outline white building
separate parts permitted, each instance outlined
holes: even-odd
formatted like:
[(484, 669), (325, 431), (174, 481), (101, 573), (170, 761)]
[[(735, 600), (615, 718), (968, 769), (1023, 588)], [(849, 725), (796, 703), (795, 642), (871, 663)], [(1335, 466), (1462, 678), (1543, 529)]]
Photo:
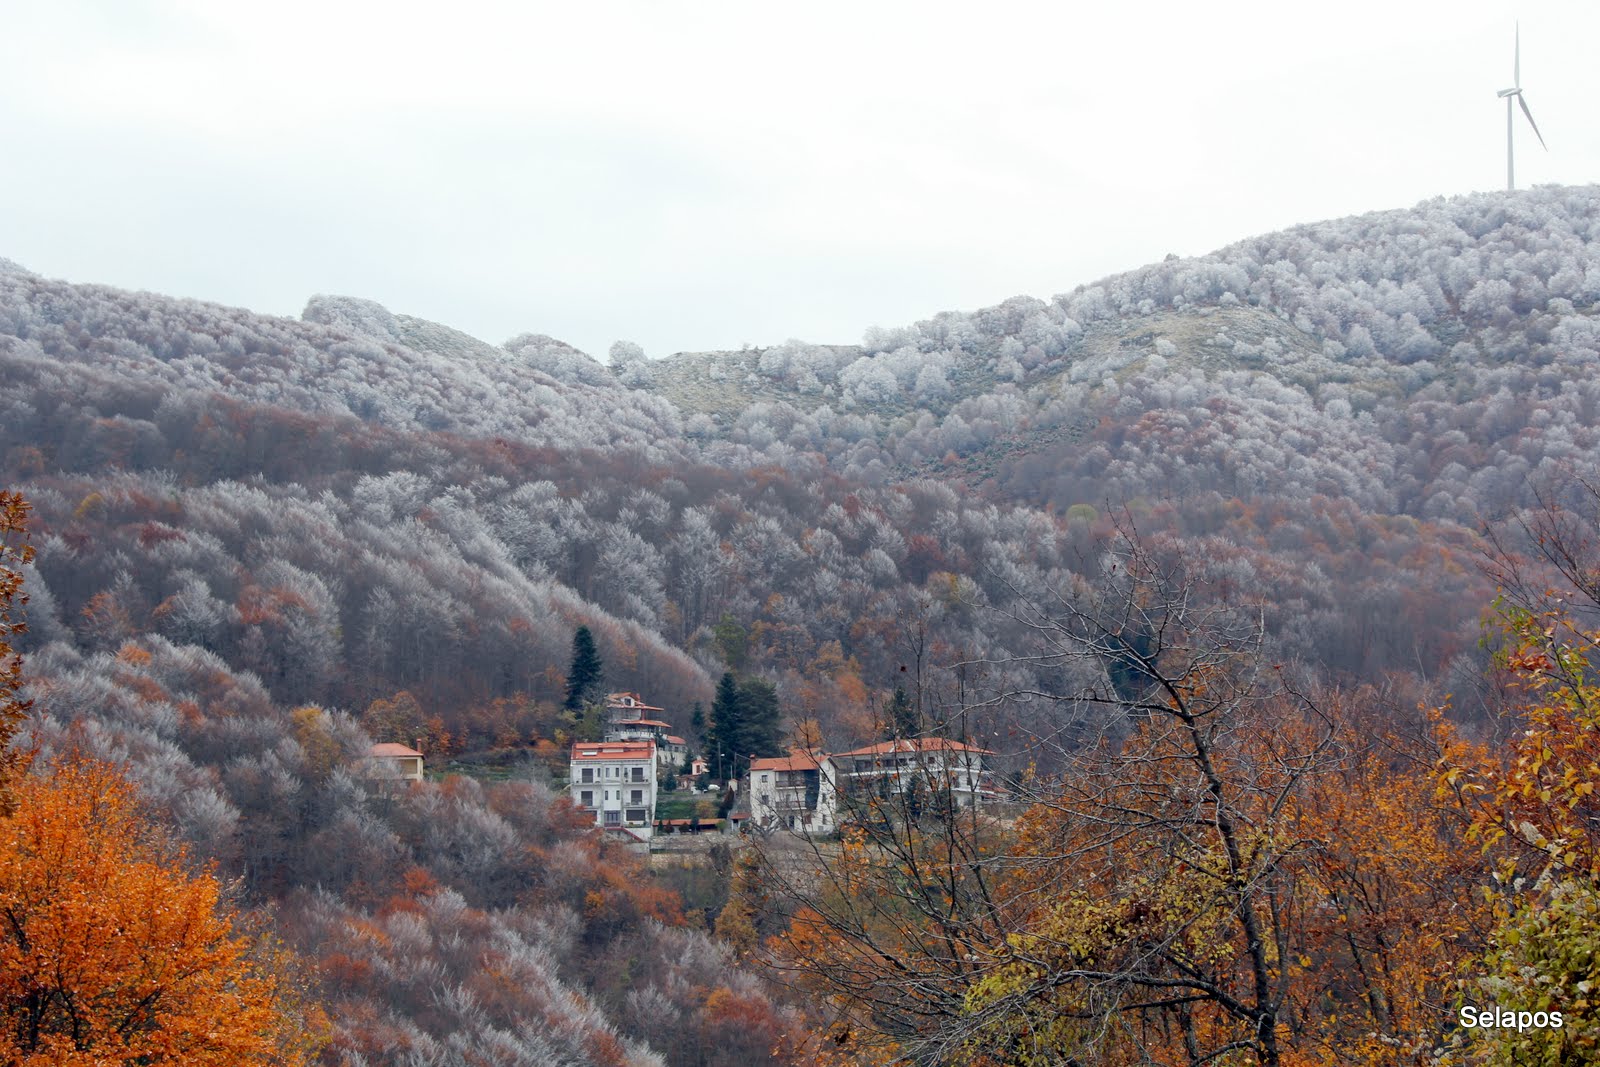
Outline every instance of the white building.
[(639, 719), (611, 723), (605, 731), (605, 741), (650, 741), (655, 744), (659, 773), (663, 776), (678, 771), (688, 753), (686, 740), (671, 733), (672, 726), (665, 721), (652, 719)]
[(804, 833), (830, 833), (837, 827), (836, 795), (832, 771), (827, 765), (827, 757), (796, 750), (788, 757), (754, 759), (750, 765), (749, 803), (752, 823), (763, 829), (781, 828)]
[(678, 770), (689, 753), (684, 738), (672, 734), (672, 725), (659, 717), (664, 709), (645, 703), (637, 692), (616, 692), (607, 695), (607, 722), (604, 736), (607, 741), (653, 741), (656, 746), (659, 774), (663, 777)]
[(965, 808), (1003, 798), (983, 770), (983, 760), (990, 752), (960, 742), (939, 738), (890, 741), (832, 755), (795, 750), (789, 757), (756, 759), (751, 762), (748, 795), (751, 823), (763, 829), (781, 829), (808, 834), (833, 832), (839, 827), (841, 807), (848, 811), (851, 801), (902, 794), (918, 783), (925, 792), (947, 794), (957, 807)]
[(655, 820), (657, 789), (657, 760), (654, 743), (649, 741), (575, 743), (570, 756), (570, 792), (575, 805), (593, 815), (595, 825), (645, 841), (651, 837)]
[(884, 742), (827, 757), (835, 789), (842, 794), (865, 796), (868, 789), (879, 795), (903, 793), (918, 781), (925, 788), (948, 792), (958, 807), (967, 807), (999, 798), (1000, 794), (983, 774), (983, 758), (994, 753), (956, 741), (940, 738), (918, 738)]
[(608, 724), (638, 721), (655, 717), (652, 713), (662, 713), (663, 708), (646, 704), (637, 692), (615, 692), (608, 694), (606, 703)]

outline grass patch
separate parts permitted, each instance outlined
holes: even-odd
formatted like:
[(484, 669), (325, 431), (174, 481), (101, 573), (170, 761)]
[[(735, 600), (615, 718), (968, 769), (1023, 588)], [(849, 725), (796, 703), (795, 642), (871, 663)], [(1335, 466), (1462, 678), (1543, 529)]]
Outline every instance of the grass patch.
[(656, 819), (675, 819), (692, 818), (713, 819), (717, 817), (717, 800), (715, 794), (692, 794), (684, 792), (681, 793), (659, 793), (657, 797), (656, 812)]
[(546, 763), (535, 756), (531, 750), (498, 750), (463, 753), (450, 759), (439, 774), (429, 767), (429, 778), (458, 775), (489, 783), (512, 781), (534, 781), (552, 784), (552, 777)]

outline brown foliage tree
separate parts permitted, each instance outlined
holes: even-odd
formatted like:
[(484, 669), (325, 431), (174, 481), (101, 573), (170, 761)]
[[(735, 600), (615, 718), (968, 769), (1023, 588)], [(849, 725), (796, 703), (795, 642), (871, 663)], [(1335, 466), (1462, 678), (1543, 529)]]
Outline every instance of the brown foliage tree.
[(864, 813), (812, 881), (779, 883), (798, 907), (787, 931), (769, 942), (777, 966), (836, 1007), (848, 1024), (920, 1062), (980, 1067), (1033, 1067), (1073, 1063), (1252, 1064), (1261, 1067), (1426, 1063), (1452, 1019), (1449, 1007), (1483, 944), (1485, 919), (1462, 811), (1437, 790), (1433, 765), (1462, 748), (1435, 730), (1409, 741), (1356, 722), (1340, 694), (1295, 686), (1290, 671), (1263, 658), (1263, 617), (1227, 608), (1181, 564), (1165, 564), (1134, 539), (1113, 556), (1101, 586), (1079, 585), (1047, 605), (1028, 601), (1017, 616), (1039, 634), (1039, 660), (1102, 665), (1071, 697), (1077, 706), (1113, 709), (1108, 728), (1061, 753), (1062, 774), (1019, 783), (1031, 805), (1014, 821), (911, 803)]
[(381, 699), (373, 701), (361, 717), (362, 725), (376, 741), (399, 743), (409, 745), (414, 744), (422, 736), (426, 715), (417, 699), (408, 691), (400, 691), (390, 699)]
[(30, 704), (17, 695), (22, 683), (22, 661), (8, 640), (10, 635), (25, 632), (26, 626), (16, 614), (27, 602), (27, 597), (21, 592), (23, 580), (20, 567), (33, 559), (33, 549), (22, 541), (26, 534), (26, 523), (29, 506), (19, 494), (0, 491), (0, 810), (9, 810), (9, 784), (25, 768), (26, 758), (12, 747), (11, 742)]

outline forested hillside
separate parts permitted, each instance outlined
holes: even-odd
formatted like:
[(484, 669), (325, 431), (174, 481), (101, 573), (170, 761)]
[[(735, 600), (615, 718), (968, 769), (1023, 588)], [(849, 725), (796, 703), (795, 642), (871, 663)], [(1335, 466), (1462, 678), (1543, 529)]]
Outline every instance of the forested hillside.
[[(1402, 697), (1455, 691), (1457, 714), (1472, 719), (1486, 661), (1479, 621), (1496, 588), (1481, 569), (1481, 529), (1537, 504), (1540, 492), (1600, 459), (1600, 187), (1474, 196), (1289, 230), (1039, 298), (869, 332), (860, 345), (809, 344), (653, 359), (620, 342), (606, 364), (542, 334), (493, 344), (350, 297), (313, 297), (299, 322), (179, 299), (50, 281), (0, 259), (0, 482), (32, 502), (27, 655), (35, 740), (130, 761), (147, 796), (320, 966), (336, 1026), (329, 1063), (820, 1063), (802, 1009), (784, 1006), (626, 857), (587, 837), (541, 777), (573, 727), (559, 710), (573, 629), (594, 632), (610, 687), (643, 692), (684, 727), (726, 669), (775, 682), (784, 719), (841, 749), (879, 736), (882, 707), (897, 684), (915, 690), (927, 722), (953, 721), (996, 752), (1003, 772), (1060, 768), (1068, 708), (1047, 695), (1118, 680), (1118, 657), (1031, 658), (1039, 598), (1106, 575), (1108, 545), (1132, 535), (1157, 559), (1182, 560), (1205, 597), (1258, 608), (1272, 659), (1332, 685), (1381, 684)], [(357, 770), (376, 702), (406, 701), (434, 753), (497, 753), (526, 763), (523, 782), (451, 779), (396, 796), (371, 797)]]

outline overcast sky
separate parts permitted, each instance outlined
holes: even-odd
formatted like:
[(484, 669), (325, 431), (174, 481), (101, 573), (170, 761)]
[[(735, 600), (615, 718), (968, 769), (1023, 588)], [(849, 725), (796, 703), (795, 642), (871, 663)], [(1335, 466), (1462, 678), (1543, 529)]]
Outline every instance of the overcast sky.
[(554, 3), (128, 0), (0, 0), (0, 255), (48, 276), (170, 293), (297, 316), (313, 292), (357, 295), (500, 342), (520, 332), (550, 333), (601, 357), (616, 339), (636, 341), (652, 356), (786, 340), (854, 343), (869, 325), (893, 326), (1026, 293), (1044, 297), (1176, 253), (1189, 256), (1288, 225), (1505, 186), (1505, 105), (1494, 94), (1511, 83), (1514, 20), (1522, 21), (1522, 84), (1549, 151), (1518, 121), (1517, 184), (1600, 182), (1600, 3), (1394, 2), (1282, 3), (876, 3), (624, 2)]

